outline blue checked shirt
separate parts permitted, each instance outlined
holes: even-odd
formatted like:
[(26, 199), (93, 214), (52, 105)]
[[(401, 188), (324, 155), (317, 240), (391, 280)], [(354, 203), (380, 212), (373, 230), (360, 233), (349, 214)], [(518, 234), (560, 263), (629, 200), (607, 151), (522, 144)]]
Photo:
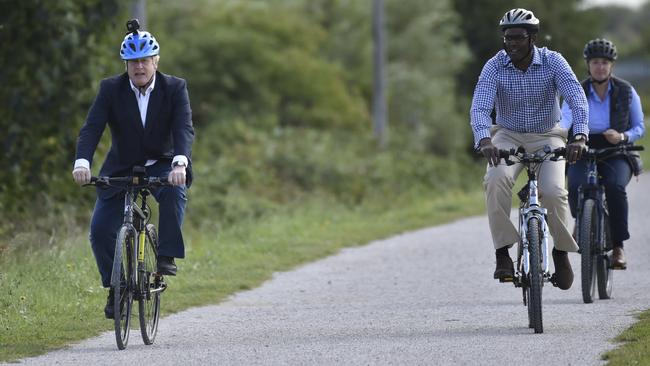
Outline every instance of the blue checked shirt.
[(485, 64), (475, 89), (470, 114), (475, 146), (477, 147), (481, 139), (491, 137), (490, 132), (492, 121), (490, 114), (496, 107), (496, 123), (509, 130), (522, 133), (544, 133), (556, 126), (561, 118), (559, 95), (561, 95), (571, 108), (574, 134), (588, 135), (588, 104), (583, 89), (566, 60), (557, 52), (542, 48), (534, 47), (532, 63), (525, 72), (516, 68), (505, 51), (501, 50)]

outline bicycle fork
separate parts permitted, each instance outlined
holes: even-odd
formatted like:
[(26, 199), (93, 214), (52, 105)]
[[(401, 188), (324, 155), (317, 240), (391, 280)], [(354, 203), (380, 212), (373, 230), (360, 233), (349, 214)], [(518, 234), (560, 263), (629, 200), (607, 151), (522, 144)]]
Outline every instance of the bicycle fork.
[(540, 254), (541, 256), (541, 268), (544, 280), (546, 281), (550, 279), (549, 267), (548, 244), (549, 231), (546, 220), (547, 214), (547, 210), (539, 205), (537, 185), (537, 180), (531, 180), (529, 183), (529, 195), (528, 206), (520, 209), (520, 232), (522, 244), (521, 262), (519, 270), (525, 278), (530, 271), (529, 241), (527, 236), (529, 223), (532, 218), (537, 218), (537, 222), (540, 222), (541, 242)]
[(138, 268), (138, 272), (142, 279), (143, 286), (140, 296), (145, 297), (149, 300), (150, 296), (155, 293), (164, 291), (167, 287), (166, 283), (163, 281), (163, 277), (156, 272), (147, 272), (145, 261), (145, 253), (147, 232), (146, 227), (139, 232), (138, 241), (138, 254), (137, 258)]

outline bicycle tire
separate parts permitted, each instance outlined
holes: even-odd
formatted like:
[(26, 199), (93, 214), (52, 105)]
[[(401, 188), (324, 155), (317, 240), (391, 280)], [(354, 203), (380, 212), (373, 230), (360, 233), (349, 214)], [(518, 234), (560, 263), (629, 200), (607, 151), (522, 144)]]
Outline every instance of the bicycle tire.
[(130, 226), (122, 226), (119, 231), (117, 236), (112, 275), (111, 284), (115, 295), (114, 306), (114, 322), (116, 341), (119, 350), (123, 350), (127, 347), (130, 330), (130, 323), (132, 311), (135, 265), (133, 249), (135, 236), (134, 231)]
[(529, 256), (530, 260), (528, 279), (529, 280), (528, 293), (529, 326), (534, 329), (534, 333), (543, 333), (542, 304), (542, 291), (543, 281), (541, 267), (541, 253), (540, 249), (542, 242), (540, 234), (541, 230), (540, 220), (536, 217), (529, 218), (527, 232)]
[(156, 229), (154, 225), (148, 224), (146, 227), (144, 260), (144, 269), (138, 273), (138, 288), (140, 289), (139, 312), (139, 316), (140, 328), (143, 341), (146, 345), (150, 345), (154, 342), (157, 332), (160, 313), (160, 277), (156, 274), (157, 268), (157, 258), (158, 238)]
[(579, 238), (579, 246), (581, 254), (581, 286), (583, 303), (592, 303), (595, 296), (597, 277), (597, 266), (598, 252), (596, 248), (599, 227), (598, 218), (598, 214), (595, 200), (591, 199), (586, 199), (583, 203), (581, 214), (578, 222)]
[(598, 243), (598, 251), (600, 255), (598, 256), (597, 263), (598, 291), (600, 299), (610, 299), (613, 287), (613, 270), (610, 265), (610, 259), (607, 253), (608, 244), (611, 242), (609, 226), (609, 217), (605, 212), (604, 222), (605, 228), (602, 242)]

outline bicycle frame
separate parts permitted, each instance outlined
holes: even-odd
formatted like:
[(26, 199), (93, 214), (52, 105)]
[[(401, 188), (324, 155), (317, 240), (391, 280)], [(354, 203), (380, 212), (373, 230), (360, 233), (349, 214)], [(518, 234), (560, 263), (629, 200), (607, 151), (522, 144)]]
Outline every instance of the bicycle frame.
[(530, 273), (530, 258), (528, 246), (528, 238), (525, 236), (528, 231), (528, 223), (532, 217), (536, 217), (541, 224), (542, 234), (542, 269), (544, 280), (550, 279), (548, 259), (548, 228), (546, 224), (546, 209), (540, 206), (539, 201), (539, 196), (537, 188), (537, 181), (534, 171), (528, 170), (528, 201), (523, 201), (519, 209), (519, 231), (522, 253), (520, 253), (521, 258), (521, 262), (518, 269), (523, 276), (519, 277), (524, 277)]
[[(596, 208), (599, 216), (596, 245), (602, 244), (601, 248), (607, 250), (611, 250), (611, 243), (606, 242), (604, 231), (607, 229), (607, 206), (604, 191), (604, 187), (599, 183), (598, 162), (603, 159), (618, 153), (622, 153), (628, 151), (639, 151), (644, 150), (644, 146), (624, 145), (617, 145), (619, 146), (608, 147), (601, 149), (591, 149), (587, 150), (585, 157), (587, 161), (587, 184), (581, 185), (578, 189), (578, 197), (576, 218), (578, 223), (583, 216), (582, 208), (586, 199), (593, 199), (596, 203)], [(576, 239), (580, 242), (580, 230), (578, 230)]]
[[(598, 213), (598, 217), (597, 244), (602, 242), (603, 244), (602, 248), (609, 249), (610, 243), (603, 243), (604, 240), (604, 230), (601, 228), (605, 228), (606, 206), (604, 191), (604, 187), (599, 182), (597, 163), (597, 159), (593, 158), (588, 159), (587, 169), (588, 173), (587, 178), (587, 184), (579, 186), (578, 191), (577, 213), (576, 214), (577, 222), (580, 222), (583, 212), (582, 212), (584, 201), (588, 199), (593, 199), (596, 203), (596, 209)], [(581, 230), (577, 230), (576, 235), (576, 241), (580, 243), (581, 237)]]
[[(111, 280), (111, 288), (116, 294), (114, 301), (115, 325), (115, 332), (118, 349), (122, 350), (127, 347), (130, 328), (133, 300), (138, 300), (140, 328), (143, 340), (146, 345), (153, 344), (156, 335), (160, 310), (160, 293), (167, 288), (162, 275), (158, 274), (156, 261), (158, 240), (155, 226), (149, 223), (151, 212), (147, 203), (147, 198), (152, 192), (153, 188), (169, 184), (166, 178), (154, 177), (145, 177), (145, 167), (133, 167), (133, 176), (119, 177), (91, 177), (91, 185), (102, 187), (114, 187), (122, 189), (124, 193), (124, 200), (123, 221), (117, 235)], [(140, 198), (141, 204), (137, 205)]]
[(534, 168), (526, 164), (526, 169), (528, 176), (528, 181), (527, 185), (528, 189), (528, 200), (522, 200), (520, 205), (519, 214), (519, 225), (520, 239), (522, 244), (521, 248), (522, 252), (519, 254), (521, 261), (518, 266), (519, 277), (515, 274), (519, 279), (514, 285), (521, 285), (521, 279), (526, 277), (530, 272), (529, 242), (526, 234), (528, 231), (528, 224), (531, 218), (536, 217), (541, 224), (542, 234), (542, 244), (541, 249), (543, 278), (546, 282), (550, 279), (548, 253), (548, 228), (546, 222), (547, 210), (541, 206), (539, 201), (537, 177)]
[(643, 146), (623, 145), (619, 145), (598, 149), (590, 148), (583, 155), (587, 170), (586, 183), (581, 184), (578, 188), (576, 223), (576, 238), (580, 247), (582, 276), (581, 281), (582, 298), (585, 303), (592, 303), (597, 286), (599, 299), (611, 299), (612, 283), (612, 269), (608, 252), (613, 248), (609, 228), (609, 218), (605, 193), (605, 188), (601, 183), (597, 165), (605, 161), (610, 157), (619, 156), (627, 151), (643, 150)]
[(523, 148), (499, 151), (499, 157), (504, 159), (508, 166), (516, 163), (509, 158), (514, 157), (517, 162), (522, 164), (527, 174), (527, 184), (517, 193), (520, 200), (519, 215), (519, 228), (520, 242), (518, 254), (518, 262), (513, 281), (516, 287), (526, 287), (525, 280), (530, 273), (530, 244), (527, 236), (530, 220), (535, 219), (540, 224), (541, 244), (540, 253), (541, 261), (540, 266), (543, 282), (549, 282), (552, 277), (550, 273), (548, 243), (549, 232), (547, 224), (547, 210), (540, 204), (538, 187), (537, 172), (545, 160), (557, 161), (563, 155), (566, 149), (560, 148), (553, 150), (547, 145), (543, 150), (533, 153), (526, 153)]
[[(144, 246), (146, 233), (145, 229), (150, 217), (150, 211), (146, 202), (147, 196), (150, 194), (148, 190), (143, 188), (134, 188), (127, 190), (125, 195), (124, 212), (124, 220), (123, 224), (128, 225), (133, 228), (138, 235), (137, 246), (137, 259), (139, 266), (144, 260)], [(136, 201), (138, 196), (142, 199), (141, 207), (138, 206)]]
[[(137, 239), (135, 242), (135, 248), (129, 248), (137, 262), (137, 271), (140, 273), (144, 272), (144, 256), (146, 232), (146, 226), (150, 218), (150, 211), (146, 202), (147, 197), (150, 193), (146, 188), (142, 188), (135, 186), (130, 186), (125, 193), (124, 203), (123, 224), (130, 228)], [(116, 287), (121, 279), (117, 278), (112, 278), (110, 283)], [(138, 195), (142, 200), (141, 207), (136, 203)], [(143, 295), (136, 290), (136, 297), (138, 298)], [(115, 250), (120, 251), (122, 247), (116, 246)], [(134, 184), (138, 184), (136, 183), (138, 177), (134, 177)]]

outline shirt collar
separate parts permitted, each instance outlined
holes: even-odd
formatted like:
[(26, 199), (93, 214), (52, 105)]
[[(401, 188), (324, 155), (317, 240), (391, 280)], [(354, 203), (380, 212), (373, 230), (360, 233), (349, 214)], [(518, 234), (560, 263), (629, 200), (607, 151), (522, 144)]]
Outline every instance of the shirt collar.
[[(155, 72), (151, 83), (143, 95), (149, 95), (154, 88), (155, 87), (156, 77)], [(138, 96), (140, 95), (140, 91), (138, 87), (134, 85), (131, 79), (129, 77), (129, 80), (131, 88), (136, 94)]]

